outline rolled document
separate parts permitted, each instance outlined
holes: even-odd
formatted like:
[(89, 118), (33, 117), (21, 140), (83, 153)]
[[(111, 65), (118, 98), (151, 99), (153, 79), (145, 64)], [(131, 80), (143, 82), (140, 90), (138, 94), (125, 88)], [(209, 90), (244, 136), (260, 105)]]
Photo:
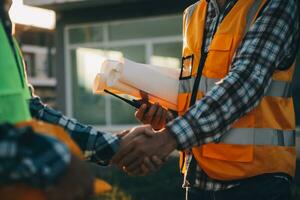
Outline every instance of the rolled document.
[(125, 58), (124, 61), (107, 60), (101, 65), (100, 71), (95, 78), (93, 90), (95, 94), (103, 94), (104, 88), (118, 94), (126, 94), (137, 98), (141, 98), (140, 91), (148, 93), (150, 102), (153, 103), (157, 102), (161, 105), (165, 107), (173, 110), (177, 110), (177, 98), (179, 83), (178, 79), (179, 79), (180, 70), (173, 68), (161, 67), (150, 65), (142, 64), (131, 61)]

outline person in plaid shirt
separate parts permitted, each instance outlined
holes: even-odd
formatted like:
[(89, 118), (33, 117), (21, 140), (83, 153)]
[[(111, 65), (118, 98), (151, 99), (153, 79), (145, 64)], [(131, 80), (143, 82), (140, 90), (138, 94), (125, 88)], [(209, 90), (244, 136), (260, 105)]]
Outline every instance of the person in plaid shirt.
[[(14, 121), (10, 119), (9, 114), (6, 117), (2, 110), (9, 111), (11, 116), (18, 114), (18, 110), (13, 109), (14, 105), (12, 101), (10, 105), (5, 105), (1, 104), (0, 111), (1, 112), (0, 121), (0, 187), (11, 185), (17, 183), (24, 183), (27, 185), (43, 189), (48, 199), (62, 200), (85, 199), (92, 194), (93, 186), (92, 184), (93, 176), (86, 164), (73, 156), (68, 147), (56, 139), (48, 136), (37, 133), (30, 127), (25, 127), (21, 128), (14, 126)], [(9, 66), (18, 68), (20, 77), (9, 77), (18, 83), (18, 78), (23, 83), (22, 90), (28, 90), (28, 97), (25, 98), (28, 112), (32, 118), (55, 125), (59, 126), (66, 130), (81, 150), (86, 160), (104, 166), (108, 166), (113, 156), (117, 151), (121, 141), (121, 137), (125, 135), (127, 131), (117, 135), (115, 134), (100, 131), (91, 126), (83, 124), (74, 119), (65, 116), (60, 112), (44, 104), (39, 97), (34, 94), (32, 86), (27, 85), (26, 74), (22, 71), (25, 67), (18, 64), (13, 64), (16, 66)], [(8, 52), (15, 52), (15, 59), (11, 63), (20, 63), (14, 61), (22, 58), (18, 58), (17, 48), (13, 42), (12, 31), (12, 25), (7, 13), (11, 4), (11, 0), (6, 0), (0, 3), (0, 20), (3, 38), (0, 41), (3, 47), (7, 46), (11, 49), (3, 49)], [(145, 164), (140, 172), (145, 175), (158, 169), (162, 163), (158, 158), (154, 157)], [(0, 63), (6, 59), (4, 53), (1, 54)], [(8, 88), (1, 88), (1, 92), (6, 89)], [(7, 106), (6, 110), (1, 106)], [(4, 67), (4, 62), (0, 67)], [(15, 101), (22, 104), (21, 101)]]
[[(206, 144), (218, 142), (230, 128), (233, 123), (254, 109), (260, 102), (267, 90), (275, 70), (282, 70), (291, 65), (295, 59), (299, 41), (299, 9), (297, 0), (268, 0), (260, 11), (254, 23), (245, 35), (235, 53), (230, 65), (230, 72), (222, 81), (217, 84), (181, 116), (167, 122), (162, 116), (165, 111), (159, 105), (154, 105), (146, 112), (146, 104), (137, 111), (136, 117), (145, 124), (149, 124), (156, 129), (161, 129), (156, 136), (153, 136), (149, 139), (141, 137), (121, 146), (121, 151), (113, 158), (113, 162), (133, 173), (143, 161), (142, 157), (146, 155), (158, 155), (163, 158), (176, 149), (188, 152), (191, 148)], [(264, 176), (235, 181), (222, 181), (211, 178), (200, 167), (191, 153), (186, 157), (187, 169), (184, 180), (183, 187), (187, 188), (187, 199), (290, 199), (290, 186), (291, 180), (289, 176), (284, 174), (271, 174)], [(201, 0), (197, 3), (207, 1), (203, 52), (207, 52), (212, 41), (216, 29), (222, 22), (225, 17), (239, 0)], [(149, 133), (153, 132), (149, 126), (139, 127), (137, 132), (143, 133)]]

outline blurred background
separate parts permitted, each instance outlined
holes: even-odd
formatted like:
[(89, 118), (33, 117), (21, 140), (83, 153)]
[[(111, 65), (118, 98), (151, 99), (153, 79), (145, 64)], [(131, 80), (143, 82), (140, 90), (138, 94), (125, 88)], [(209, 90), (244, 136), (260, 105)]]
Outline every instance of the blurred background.
[[(93, 125), (102, 130), (117, 131), (132, 127), (138, 123), (134, 117), (134, 109), (123, 103), (109, 96), (95, 96), (92, 92), (92, 80), (99, 69), (101, 57), (117, 58), (124, 56), (134, 61), (151, 64), (179, 68), (181, 63), (182, 31), (182, 13), (185, 8), (197, 0), (51, 0), (16, 0), (14, 8), (11, 12), (11, 16), (17, 24), (16, 36), (21, 45), (27, 68), (30, 83), (34, 85), (37, 94), (49, 105), (59, 109), (67, 115), (75, 118), (85, 123)], [(100, 176), (104, 177), (115, 186), (113, 193), (100, 199), (183, 199), (183, 192), (181, 188), (181, 179), (178, 168), (177, 156), (171, 158), (167, 165), (163, 167), (161, 172), (146, 178), (131, 178), (113, 169), (95, 169)], [(298, 126), (300, 127), (300, 78), (295, 78), (293, 87)], [(294, 77), (300, 77), (300, 68), (299, 63)], [(300, 184), (300, 173), (296, 180), (296, 185)], [(300, 145), (300, 134), (298, 130), (297, 140)], [(300, 196), (300, 191), (295, 189), (294, 193)], [(300, 148), (298, 144), (298, 150), (300, 157)]]

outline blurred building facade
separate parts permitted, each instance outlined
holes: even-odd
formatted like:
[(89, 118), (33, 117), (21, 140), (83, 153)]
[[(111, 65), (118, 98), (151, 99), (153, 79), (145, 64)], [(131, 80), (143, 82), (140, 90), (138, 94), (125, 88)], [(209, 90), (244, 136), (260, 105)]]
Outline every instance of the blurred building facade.
[[(47, 69), (48, 77), (48, 85), (56, 87), (56, 105), (68, 115), (87, 123), (97, 125), (103, 128), (113, 130), (127, 127), (137, 123), (133, 116), (134, 110), (126, 104), (107, 96), (96, 96), (92, 94), (91, 85), (95, 74), (99, 69), (100, 63), (96, 62), (103, 56), (111, 58), (118, 58), (123, 56), (138, 62), (174, 67), (180, 67), (181, 61), (182, 33), (182, 10), (197, 0), (81, 0), (24, 0), (25, 3), (36, 6), (40, 6), (55, 10), (57, 14), (57, 24), (55, 34), (55, 47), (51, 47), (47, 42), (52, 42), (53, 38), (47, 40), (45, 44), (47, 51), (35, 49), (38, 53), (46, 52), (47, 59), (52, 58), (48, 52), (56, 52), (56, 61), (48, 62), (47, 66), (51, 66), (51, 69)], [(294, 85), (294, 93), (297, 115), (297, 123), (300, 127), (300, 93), (295, 91), (300, 91), (300, 79), (295, 78)], [(30, 50), (35, 50), (24, 45), (23, 49), (27, 49), (29, 54), (24, 56), (28, 62), (32, 61)], [(295, 77), (300, 77), (299, 65)], [(39, 74), (39, 70), (32, 75)], [(33, 70), (38, 68), (34, 65)]]
[(44, 30), (26, 26), (16, 25), (16, 37), (19, 42), (23, 55), (26, 65), (28, 78), (30, 83), (34, 86), (36, 94), (43, 97), (43, 98), (48, 104), (52, 106), (56, 106), (56, 86), (57, 84), (55, 72), (56, 69), (54, 64), (55, 62), (54, 32)]

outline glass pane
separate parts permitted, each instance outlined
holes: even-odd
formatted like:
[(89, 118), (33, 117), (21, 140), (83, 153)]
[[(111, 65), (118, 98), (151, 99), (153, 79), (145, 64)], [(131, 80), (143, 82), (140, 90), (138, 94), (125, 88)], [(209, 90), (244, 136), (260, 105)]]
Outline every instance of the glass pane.
[[(93, 94), (91, 88), (88, 88), (84, 76), (78, 76), (78, 73), (82, 71), (82, 67), (79, 68), (77, 64), (78, 56), (78, 49), (76, 50), (72, 50), (71, 53), (72, 78), (73, 96), (72, 101), (73, 99), (73, 109), (74, 117), (80, 121), (84, 123), (93, 124), (97, 124), (102, 125), (106, 124), (105, 111), (105, 100), (103, 96)], [(85, 67), (88, 69), (88, 66)], [(93, 77), (90, 78), (93, 80)]]
[(134, 21), (130, 21), (117, 23), (113, 23), (109, 25), (109, 39), (112, 40), (136, 39), (143, 38), (157, 37), (168, 36), (174, 36), (181, 35), (182, 29), (182, 21), (181, 16), (175, 16), (167, 17), (151, 19), (146, 19)]
[[(135, 109), (131, 106), (116, 98), (112, 97), (111, 100), (112, 124), (136, 124), (137, 122), (134, 116)], [(118, 47), (112, 48), (109, 50), (120, 52), (122, 52), (124, 57), (137, 62), (145, 63), (145, 47), (143, 46), (131, 46), (129, 47)]]
[(169, 67), (176, 68), (180, 68), (181, 62), (181, 54), (182, 44), (179, 42), (170, 43), (156, 44), (153, 47), (153, 54), (151, 57), (151, 64), (159, 66)]
[(103, 41), (103, 27), (101, 26), (95, 26), (91, 27), (92, 26), (88, 27), (73, 28), (69, 30), (69, 43), (72, 44), (80, 43), (93, 42), (99, 42)]
[(23, 52), (23, 57), (24, 61), (26, 64), (26, 70), (28, 77), (35, 77), (36, 75), (35, 62), (33, 61), (35, 61), (34, 57), (35, 59), (35, 55), (36, 54), (32, 53)]
[(145, 47), (142, 45), (138, 45), (136, 46), (131, 46), (117, 47), (113, 47), (109, 48), (110, 51), (115, 52), (121, 52), (124, 57), (136, 62), (145, 63), (146, 59), (145, 51)]

